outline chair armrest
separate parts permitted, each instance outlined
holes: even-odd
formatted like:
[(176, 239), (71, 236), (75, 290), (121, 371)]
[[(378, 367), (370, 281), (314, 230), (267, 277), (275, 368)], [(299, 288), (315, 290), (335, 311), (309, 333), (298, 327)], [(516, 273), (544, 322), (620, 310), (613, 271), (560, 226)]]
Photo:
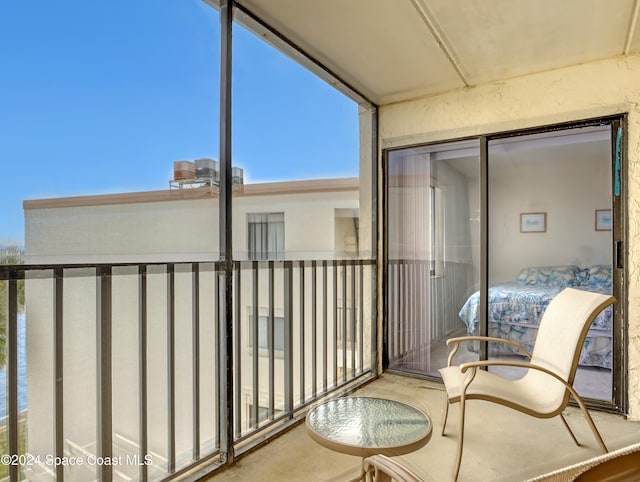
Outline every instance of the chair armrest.
[[(563, 378), (554, 372), (542, 366), (530, 363), (494, 360), (482, 360), (480, 361), (468, 362), (460, 365), (460, 369), (463, 374), (470, 370), (472, 371), (471, 376), (466, 378), (470, 381), (475, 377), (475, 371), (480, 367), (501, 366), (505, 366), (529, 369), (536, 370), (544, 373), (561, 382), (579, 404), (582, 404), (582, 400), (572, 386)], [(466, 392), (469, 382), (462, 388)]]
[(565, 384), (568, 384), (561, 377), (552, 371), (542, 366), (530, 363), (513, 361), (493, 360), (478, 360), (480, 361), (467, 362), (460, 365), (461, 372), (464, 373), (468, 370), (478, 368), (484, 366), (488, 367), (493, 366), (506, 366), (536, 370), (541, 371), (557, 379)]
[(454, 345), (449, 354), (448, 359), (447, 366), (450, 366), (454, 356), (458, 350), (461, 342), (470, 341), (482, 341), (505, 344), (514, 347), (529, 359), (532, 357), (531, 353), (519, 344), (510, 340), (501, 338), (484, 336), (478, 336), (472, 335), (470, 336), (456, 337), (448, 339), (446, 343), (448, 347)]
[[(423, 480), (405, 466), (395, 460), (383, 455), (374, 455), (368, 457), (363, 460), (363, 472), (366, 474), (364, 480), (375, 482), (377, 481), (392, 480), (404, 482), (423, 482)], [(387, 478), (381, 475), (383, 474), (390, 478)]]

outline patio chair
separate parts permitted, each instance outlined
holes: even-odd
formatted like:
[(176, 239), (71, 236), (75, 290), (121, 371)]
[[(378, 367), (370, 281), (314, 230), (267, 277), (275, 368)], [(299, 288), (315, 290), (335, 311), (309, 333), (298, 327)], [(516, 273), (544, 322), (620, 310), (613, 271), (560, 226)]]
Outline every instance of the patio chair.
[(640, 480), (640, 443), (635, 443), (616, 450), (579, 462), (570, 466), (561, 468), (528, 480), (528, 482), (628, 482)]
[[(538, 418), (549, 418), (559, 415), (575, 443), (579, 444), (562, 413), (572, 396), (578, 404), (602, 450), (608, 452), (607, 448), (582, 400), (573, 387), (580, 354), (587, 332), (597, 315), (616, 300), (611, 296), (566, 287), (551, 301), (542, 317), (532, 355), (516, 343), (505, 339), (477, 336), (468, 336), (449, 339), (446, 344), (451, 347), (447, 367), (440, 370), (445, 385), (447, 397), (442, 430), (444, 436), (449, 407), (453, 403), (460, 402), (460, 421), (457, 457), (454, 473), (454, 481), (458, 476), (462, 457), (466, 401), (471, 400), (483, 400), (503, 405)], [(452, 366), (452, 361), (461, 343), (469, 340), (481, 340), (498, 343), (505, 343), (520, 350), (529, 360), (528, 362), (493, 360), (478, 361)], [(497, 366), (519, 367), (526, 369), (526, 373), (521, 379), (511, 380), (479, 368)]]
[(384, 455), (377, 454), (363, 459), (363, 468), (364, 476), (363, 480), (366, 482), (389, 482), (393, 481), (400, 482), (424, 482), (424, 480), (418, 476), (408, 468), (399, 462)]

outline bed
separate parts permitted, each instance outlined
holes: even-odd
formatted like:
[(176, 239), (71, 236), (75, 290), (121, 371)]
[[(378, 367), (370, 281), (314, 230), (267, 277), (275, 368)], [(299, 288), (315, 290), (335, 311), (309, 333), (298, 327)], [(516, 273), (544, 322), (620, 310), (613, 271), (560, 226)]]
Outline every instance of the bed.
[[(489, 287), (488, 308), (489, 330), (488, 335), (512, 340), (532, 351), (540, 319), (551, 299), (564, 288), (569, 287), (608, 294), (612, 293), (611, 266), (597, 265), (582, 269), (575, 266), (528, 267), (522, 270), (514, 281)], [(595, 319), (588, 333), (580, 359), (580, 365), (612, 369), (612, 341), (613, 307), (608, 307)], [(468, 298), (458, 314), (467, 327), (467, 335), (478, 334), (480, 300), (478, 291)], [(491, 344), (491, 354), (502, 354), (517, 353), (512, 348), (501, 345), (500, 352)], [(469, 347), (477, 351), (477, 345)]]

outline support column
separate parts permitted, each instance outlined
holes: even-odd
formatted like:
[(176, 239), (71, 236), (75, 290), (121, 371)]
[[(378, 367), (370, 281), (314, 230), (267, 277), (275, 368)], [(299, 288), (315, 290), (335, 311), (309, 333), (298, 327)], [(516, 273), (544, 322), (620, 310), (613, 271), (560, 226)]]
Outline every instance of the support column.
[(223, 263), (223, 269), (218, 272), (220, 279), (220, 291), (218, 295), (219, 304), (218, 308), (220, 316), (218, 344), (219, 356), (220, 390), (219, 405), (220, 449), (227, 464), (233, 463), (234, 456), (233, 441), (233, 380), (232, 376), (233, 332), (233, 292), (232, 279), (233, 271), (231, 189), (232, 160), (231, 145), (232, 49), (232, 30), (233, 16), (231, 0), (221, 0), (220, 5), (221, 33), (220, 104), (220, 180), (219, 203), (219, 245), (220, 259)]

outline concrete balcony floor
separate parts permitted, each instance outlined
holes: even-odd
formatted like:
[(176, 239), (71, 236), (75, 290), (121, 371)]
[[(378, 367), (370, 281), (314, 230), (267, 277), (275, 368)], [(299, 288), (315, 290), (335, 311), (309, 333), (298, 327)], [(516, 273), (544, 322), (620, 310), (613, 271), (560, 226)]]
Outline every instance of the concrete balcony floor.
[[(582, 446), (576, 446), (563, 426), (560, 418), (537, 419), (504, 407), (484, 402), (473, 401), (468, 404), (464, 450), (459, 481), (523, 481), (585, 460), (601, 454), (596, 441), (578, 407), (568, 407), (564, 414)], [(360, 465), (360, 458), (334, 452), (319, 445), (307, 435), (303, 423), (263, 447), (242, 457), (231, 467), (209, 478), (217, 482), (234, 481), (344, 481), (357, 475)], [(418, 451), (397, 458), (427, 481), (451, 481), (457, 446), (458, 414), (457, 404), (451, 407), (446, 436), (440, 436), (445, 396), (442, 385), (418, 379), (389, 374), (384, 375), (357, 391), (356, 395), (388, 398), (411, 404), (421, 409), (430, 416), (434, 425), (431, 441)], [(622, 416), (603, 412), (590, 411), (610, 451), (640, 442), (640, 423), (627, 421)]]

